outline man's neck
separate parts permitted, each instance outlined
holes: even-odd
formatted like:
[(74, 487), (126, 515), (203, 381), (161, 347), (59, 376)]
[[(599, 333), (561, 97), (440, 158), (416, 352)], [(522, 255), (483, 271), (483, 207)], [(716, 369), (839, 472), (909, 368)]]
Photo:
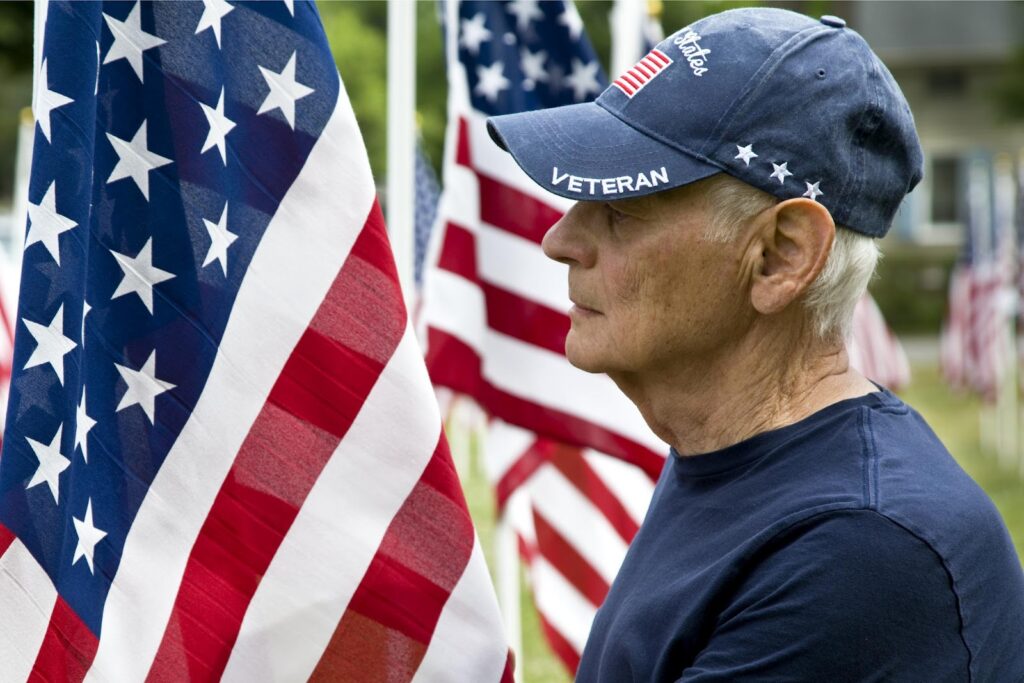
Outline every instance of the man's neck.
[(838, 401), (864, 395), (876, 390), (875, 386), (850, 367), (843, 343), (787, 338), (783, 335), (749, 335), (736, 344), (699, 358), (683, 359), (674, 365), (648, 374), (610, 375), (638, 407), (651, 429), (683, 456), (712, 452), (744, 440), (760, 433), (792, 424)]

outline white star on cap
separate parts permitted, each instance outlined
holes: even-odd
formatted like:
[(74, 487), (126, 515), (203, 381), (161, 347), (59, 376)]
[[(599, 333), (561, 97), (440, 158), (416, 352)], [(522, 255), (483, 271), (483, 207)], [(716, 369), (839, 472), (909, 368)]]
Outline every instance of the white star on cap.
[(733, 159), (742, 159), (747, 167), (749, 166), (750, 160), (759, 156), (752, 151), (752, 144), (749, 145), (745, 146), (736, 145), (738, 153)]
[(572, 64), (572, 73), (565, 77), (564, 81), (567, 86), (572, 88), (574, 99), (582, 102), (590, 92), (596, 93), (600, 91), (600, 85), (597, 79), (597, 73), (600, 67), (596, 60), (584, 64), (579, 60), (573, 57)]
[(75, 448), (81, 447), (84, 462), (88, 462), (87, 449), (87, 436), (90, 430), (96, 425), (96, 421), (87, 414), (85, 388), (83, 387), (82, 399), (77, 409), (76, 420)]
[(543, 12), (539, 9), (537, 0), (513, 0), (505, 7), (508, 12), (516, 17), (516, 25), (518, 31), (526, 31), (529, 27), (531, 21), (535, 19), (543, 19)]
[(63, 386), (63, 357), (78, 345), (63, 334), (63, 303), (56, 312), (49, 324), (45, 326), (22, 317), (24, 324), (37, 343), (36, 347), (25, 364), (24, 369), (46, 364), (50, 364)]
[(270, 89), (269, 93), (261, 105), (257, 113), (263, 114), (276, 108), (280, 109), (291, 128), (295, 130), (295, 105), (296, 101), (313, 93), (315, 90), (297, 81), (295, 77), (296, 65), (296, 52), (293, 53), (281, 73), (274, 72), (261, 66), (258, 67)]
[(51, 143), (51, 111), (75, 101), (73, 99), (49, 89), (47, 72), (48, 60), (44, 59), (40, 68), (36, 83), (36, 91), (33, 106), (37, 122), (47, 141)]
[(200, 153), (202, 153), (216, 146), (222, 158), (223, 162), (226, 166), (226, 135), (237, 125), (224, 115), (224, 88), (222, 87), (216, 108), (212, 108), (201, 102), (199, 103), (207, 120), (210, 129)]
[(788, 171), (788, 162), (785, 162), (780, 165), (772, 162), (773, 172), (770, 177), (778, 179), (781, 185), (785, 182), (785, 177), (793, 175), (792, 172)]
[(221, 20), (235, 8), (224, 0), (203, 0), (204, 8), (203, 13), (194, 34), (198, 34), (207, 29), (212, 29), (219, 49), (221, 46)]
[(78, 223), (58, 213), (55, 206), (55, 182), (52, 181), (39, 205), (29, 202), (28, 213), (30, 224), (25, 246), (26, 249), (36, 243), (41, 243), (60, 266), (59, 245), (59, 235), (75, 227)]
[(155, 397), (177, 386), (157, 378), (155, 374), (155, 349), (140, 370), (135, 370), (125, 366), (115, 363), (115, 367), (127, 385), (127, 389), (118, 406), (116, 412), (135, 405), (139, 405), (149, 419), (150, 423), (154, 424), (155, 406)]
[(103, 16), (113, 36), (114, 40), (102, 64), (107, 64), (120, 59), (126, 59), (142, 83), (143, 79), (143, 52), (149, 49), (163, 45), (166, 41), (152, 34), (147, 33), (141, 29), (140, 4), (137, 1), (123, 23), (104, 13)]
[(203, 268), (216, 260), (220, 262), (225, 277), (227, 274), (228, 247), (239, 237), (226, 229), (228, 206), (226, 202), (218, 223), (214, 223), (204, 218), (203, 220), (211, 239), (211, 244), (203, 264)]
[(110, 250), (123, 272), (123, 276), (111, 299), (132, 293), (136, 293), (151, 314), (153, 313), (153, 286), (161, 282), (174, 278), (174, 274), (155, 267), (152, 263), (152, 238), (149, 238), (136, 257), (132, 257)]
[(571, 40), (578, 40), (582, 34), (583, 24), (581, 17), (574, 5), (567, 2), (565, 8), (559, 17), (557, 22), (567, 27)]
[(94, 574), (94, 568), (93, 559), (95, 546), (108, 534), (94, 526), (90, 497), (87, 501), (87, 508), (83, 519), (73, 518), (74, 526), (78, 539), (72, 561), (72, 566), (83, 557), (85, 558), (91, 574)]
[(477, 56), (479, 53), (481, 43), (488, 41), (492, 36), (491, 31), (485, 27), (485, 22), (486, 18), (484, 13), (478, 13), (471, 19), (461, 19), (461, 25), (462, 35), (460, 39), (460, 44), (464, 46), (472, 55)]
[(801, 196), (808, 197), (811, 199), (816, 201), (818, 196), (824, 195), (824, 192), (819, 189), (820, 181), (813, 183), (805, 181), (807, 188), (806, 192)]
[(149, 200), (149, 172), (165, 165), (172, 163), (172, 160), (152, 152), (148, 149), (147, 134), (147, 122), (145, 119), (130, 142), (124, 140), (107, 133), (107, 137), (117, 154), (119, 159), (107, 181), (107, 184), (129, 177), (135, 182), (145, 198)]
[(508, 89), (510, 82), (503, 74), (504, 69), (504, 65), (502, 61), (497, 61), (487, 67), (477, 65), (477, 72), (478, 82), (474, 89), (474, 92), (485, 97), (490, 102), (495, 103), (501, 91)]
[(60, 452), (60, 446), (63, 425), (60, 424), (51, 442), (47, 445), (26, 436), (26, 438), (39, 463), (38, 468), (26, 486), (26, 490), (44, 482), (48, 485), (54, 500), (55, 504), (59, 504), (59, 475), (70, 466), (70, 460)]

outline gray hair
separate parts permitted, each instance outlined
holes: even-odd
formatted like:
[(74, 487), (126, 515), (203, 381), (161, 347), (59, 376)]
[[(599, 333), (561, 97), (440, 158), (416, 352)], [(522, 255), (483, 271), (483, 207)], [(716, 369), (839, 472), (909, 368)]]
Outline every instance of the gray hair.
[[(844, 339), (850, 335), (855, 306), (868, 286), (880, 256), (877, 240), (838, 225), (835, 238), (823, 269), (804, 295), (803, 304), (820, 339)], [(708, 180), (707, 199), (714, 215), (705, 235), (711, 241), (727, 242), (735, 237), (740, 227), (755, 215), (778, 202), (775, 197), (725, 174), (719, 174)]]

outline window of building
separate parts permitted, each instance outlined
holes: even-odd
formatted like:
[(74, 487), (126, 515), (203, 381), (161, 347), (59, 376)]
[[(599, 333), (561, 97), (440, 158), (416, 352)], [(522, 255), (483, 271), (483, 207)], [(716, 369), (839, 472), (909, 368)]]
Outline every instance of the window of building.
[(961, 163), (957, 157), (936, 157), (932, 159), (931, 170), (931, 202), (930, 212), (931, 222), (935, 224), (949, 224), (959, 222), (962, 218), (963, 188)]

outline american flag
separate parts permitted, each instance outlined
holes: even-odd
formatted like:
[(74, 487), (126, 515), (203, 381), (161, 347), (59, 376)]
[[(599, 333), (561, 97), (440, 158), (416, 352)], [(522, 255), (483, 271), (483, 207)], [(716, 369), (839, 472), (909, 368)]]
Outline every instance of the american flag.
[(652, 49), (634, 65), (614, 80), (612, 84), (624, 93), (627, 97), (631, 98), (673, 62), (665, 53), (657, 49)]
[(564, 341), (569, 328), (566, 267), (543, 256), (539, 241), (570, 203), (539, 188), (489, 138), (484, 124), (487, 116), (593, 100), (607, 83), (572, 3), (518, 0), (511, 2), (454, 2), (446, 5), (449, 94), (449, 123), (444, 162), (444, 186), (431, 251), (433, 259), (425, 274), (422, 314), (428, 366), (434, 383), (474, 397), (493, 418), (485, 443), (487, 467), (505, 512), (517, 532), (548, 641), (570, 669), (574, 671), (593, 618), (642, 519), (667, 449), (650, 431), (636, 409), (607, 377), (587, 374), (572, 367), (564, 357)]
[(865, 292), (855, 307), (851, 335), (847, 342), (847, 349), (851, 366), (868, 378), (890, 389), (899, 390), (908, 386), (911, 378), (909, 361), (900, 341), (889, 328), (879, 307), (871, 295)]
[(53, 3), (44, 9), (45, 36), (35, 113), (37, 120), (8, 426), (0, 468), (0, 679), (19, 680), (512, 680), (497, 605), (448, 452), (422, 357), (409, 327), (362, 140), (313, 4), (305, 3)]
[(992, 197), (992, 167), (989, 159), (979, 156), (968, 163), (967, 202), (967, 231), (964, 247), (950, 278), (947, 314), (942, 333), (940, 355), (943, 375), (954, 388), (972, 391), (987, 401), (995, 402), (1010, 351), (1008, 331), (1014, 305), (1012, 286), (1013, 255), (1008, 252), (1010, 226), (998, 226), (993, 214)]

